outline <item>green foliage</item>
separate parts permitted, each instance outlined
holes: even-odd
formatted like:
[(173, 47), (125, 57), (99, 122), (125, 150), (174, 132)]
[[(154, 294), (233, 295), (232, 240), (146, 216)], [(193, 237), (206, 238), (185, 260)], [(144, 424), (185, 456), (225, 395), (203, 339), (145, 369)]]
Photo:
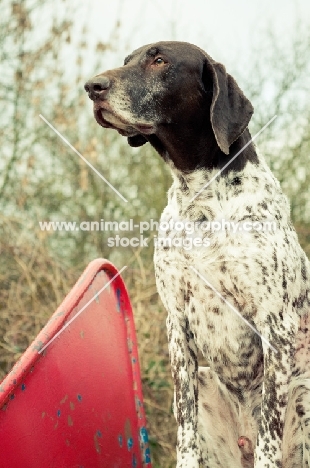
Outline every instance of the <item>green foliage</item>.
[[(309, 101), (310, 85), (310, 38), (309, 25), (299, 18), (295, 28), (296, 34), (280, 42), (275, 36), (271, 27), (266, 31), (265, 36), (260, 38), (259, 45), (253, 51), (253, 60), (251, 66), (243, 74), (243, 82), (247, 79), (246, 93), (254, 104), (255, 111), (250, 128), (253, 135), (261, 129), (273, 116), (277, 115), (276, 119), (257, 140), (256, 144), (280, 182), (283, 190), (290, 200), (293, 224), (304, 225), (309, 231), (310, 221), (310, 166), (308, 162), (310, 151), (310, 129), (309, 125), (310, 109)], [(302, 241), (306, 248), (303, 236)]]

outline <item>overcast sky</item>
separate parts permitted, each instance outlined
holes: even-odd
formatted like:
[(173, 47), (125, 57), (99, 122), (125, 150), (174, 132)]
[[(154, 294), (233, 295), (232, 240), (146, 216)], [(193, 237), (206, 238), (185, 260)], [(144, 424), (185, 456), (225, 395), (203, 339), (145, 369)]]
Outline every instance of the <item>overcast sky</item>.
[(120, 34), (117, 44), (119, 54), (122, 58), (133, 49), (145, 44), (161, 40), (179, 40), (191, 42), (201, 47), (216, 59), (228, 64), (238, 59), (243, 65), (250, 59), (253, 47), (258, 41), (267, 25), (273, 29), (279, 41), (283, 41), (284, 46), (296, 28), (296, 22), (298, 18), (310, 20), (310, 0), (111, 0), (90, 0), (78, 9), (78, 17), (89, 25), (89, 35), (90, 41), (108, 41), (118, 19), (121, 23)]

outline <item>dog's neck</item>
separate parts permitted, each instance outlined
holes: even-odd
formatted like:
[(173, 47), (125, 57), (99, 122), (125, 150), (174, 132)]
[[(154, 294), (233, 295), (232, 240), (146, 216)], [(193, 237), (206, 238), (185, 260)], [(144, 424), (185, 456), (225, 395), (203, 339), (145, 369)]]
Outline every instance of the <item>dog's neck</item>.
[(220, 149), (215, 139), (211, 126), (207, 129), (203, 128), (197, 133), (197, 126), (194, 135), (191, 127), (184, 127), (180, 130), (177, 125), (169, 124), (166, 129), (164, 125), (156, 135), (151, 135), (147, 138), (151, 144), (163, 158), (167, 162), (171, 161), (178, 170), (184, 173), (190, 173), (198, 169), (206, 169), (207, 171), (220, 170), (224, 168), (223, 174), (233, 171), (241, 171), (249, 160), (254, 164), (258, 164), (258, 159), (254, 145), (251, 141), (251, 136), (248, 129), (231, 145), (229, 155), (224, 154)]

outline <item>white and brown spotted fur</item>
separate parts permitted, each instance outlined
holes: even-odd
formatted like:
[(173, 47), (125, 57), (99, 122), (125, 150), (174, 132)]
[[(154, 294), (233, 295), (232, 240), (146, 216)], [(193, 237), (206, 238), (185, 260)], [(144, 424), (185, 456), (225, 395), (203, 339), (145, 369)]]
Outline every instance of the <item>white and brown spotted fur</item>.
[[(208, 238), (210, 245), (191, 249), (160, 244), (155, 249), (155, 266), (158, 291), (168, 313), (167, 324), (172, 373), (175, 387), (175, 415), (178, 423), (177, 468), (275, 468), (305, 468), (310, 466), (310, 264), (301, 248), (290, 220), (289, 205), (277, 181), (252, 143), (193, 200), (194, 196), (212, 179), (251, 138), (247, 127), (253, 112), (252, 106), (225, 68), (196, 46), (180, 42), (161, 42), (142, 47), (126, 58), (124, 66), (98, 75), (86, 83), (85, 88), (93, 101), (96, 120), (104, 127), (117, 129), (133, 147), (150, 142), (171, 168), (173, 183), (168, 195), (168, 204), (162, 215), (162, 221), (204, 222), (224, 219), (235, 222), (275, 220), (277, 229), (268, 232), (254, 231), (232, 233), (229, 229), (211, 233), (198, 228), (195, 237)], [(185, 230), (171, 229), (160, 234), (182, 243), (187, 234)], [(231, 304), (257, 330), (258, 335), (232, 310), (222, 298)], [(198, 349), (210, 367), (198, 368)], [(222, 297), (218, 296), (202, 278), (206, 279)]]

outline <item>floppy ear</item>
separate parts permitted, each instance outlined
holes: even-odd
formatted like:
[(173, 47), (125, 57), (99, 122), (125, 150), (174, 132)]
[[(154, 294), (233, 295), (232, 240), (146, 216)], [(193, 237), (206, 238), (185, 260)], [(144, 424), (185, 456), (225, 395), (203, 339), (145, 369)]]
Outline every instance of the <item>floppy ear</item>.
[(207, 89), (210, 81), (210, 73), (213, 83), (213, 96), (210, 111), (210, 118), (213, 131), (219, 147), (225, 154), (229, 154), (229, 149), (232, 143), (237, 140), (246, 128), (255, 109), (238, 86), (236, 82), (226, 71), (225, 67), (221, 64), (207, 58), (204, 65), (203, 79), (204, 85)]
[(146, 140), (144, 136), (140, 134), (137, 134), (137, 135), (130, 137), (127, 138), (128, 144), (133, 147), (138, 147), (144, 145), (149, 140)]

